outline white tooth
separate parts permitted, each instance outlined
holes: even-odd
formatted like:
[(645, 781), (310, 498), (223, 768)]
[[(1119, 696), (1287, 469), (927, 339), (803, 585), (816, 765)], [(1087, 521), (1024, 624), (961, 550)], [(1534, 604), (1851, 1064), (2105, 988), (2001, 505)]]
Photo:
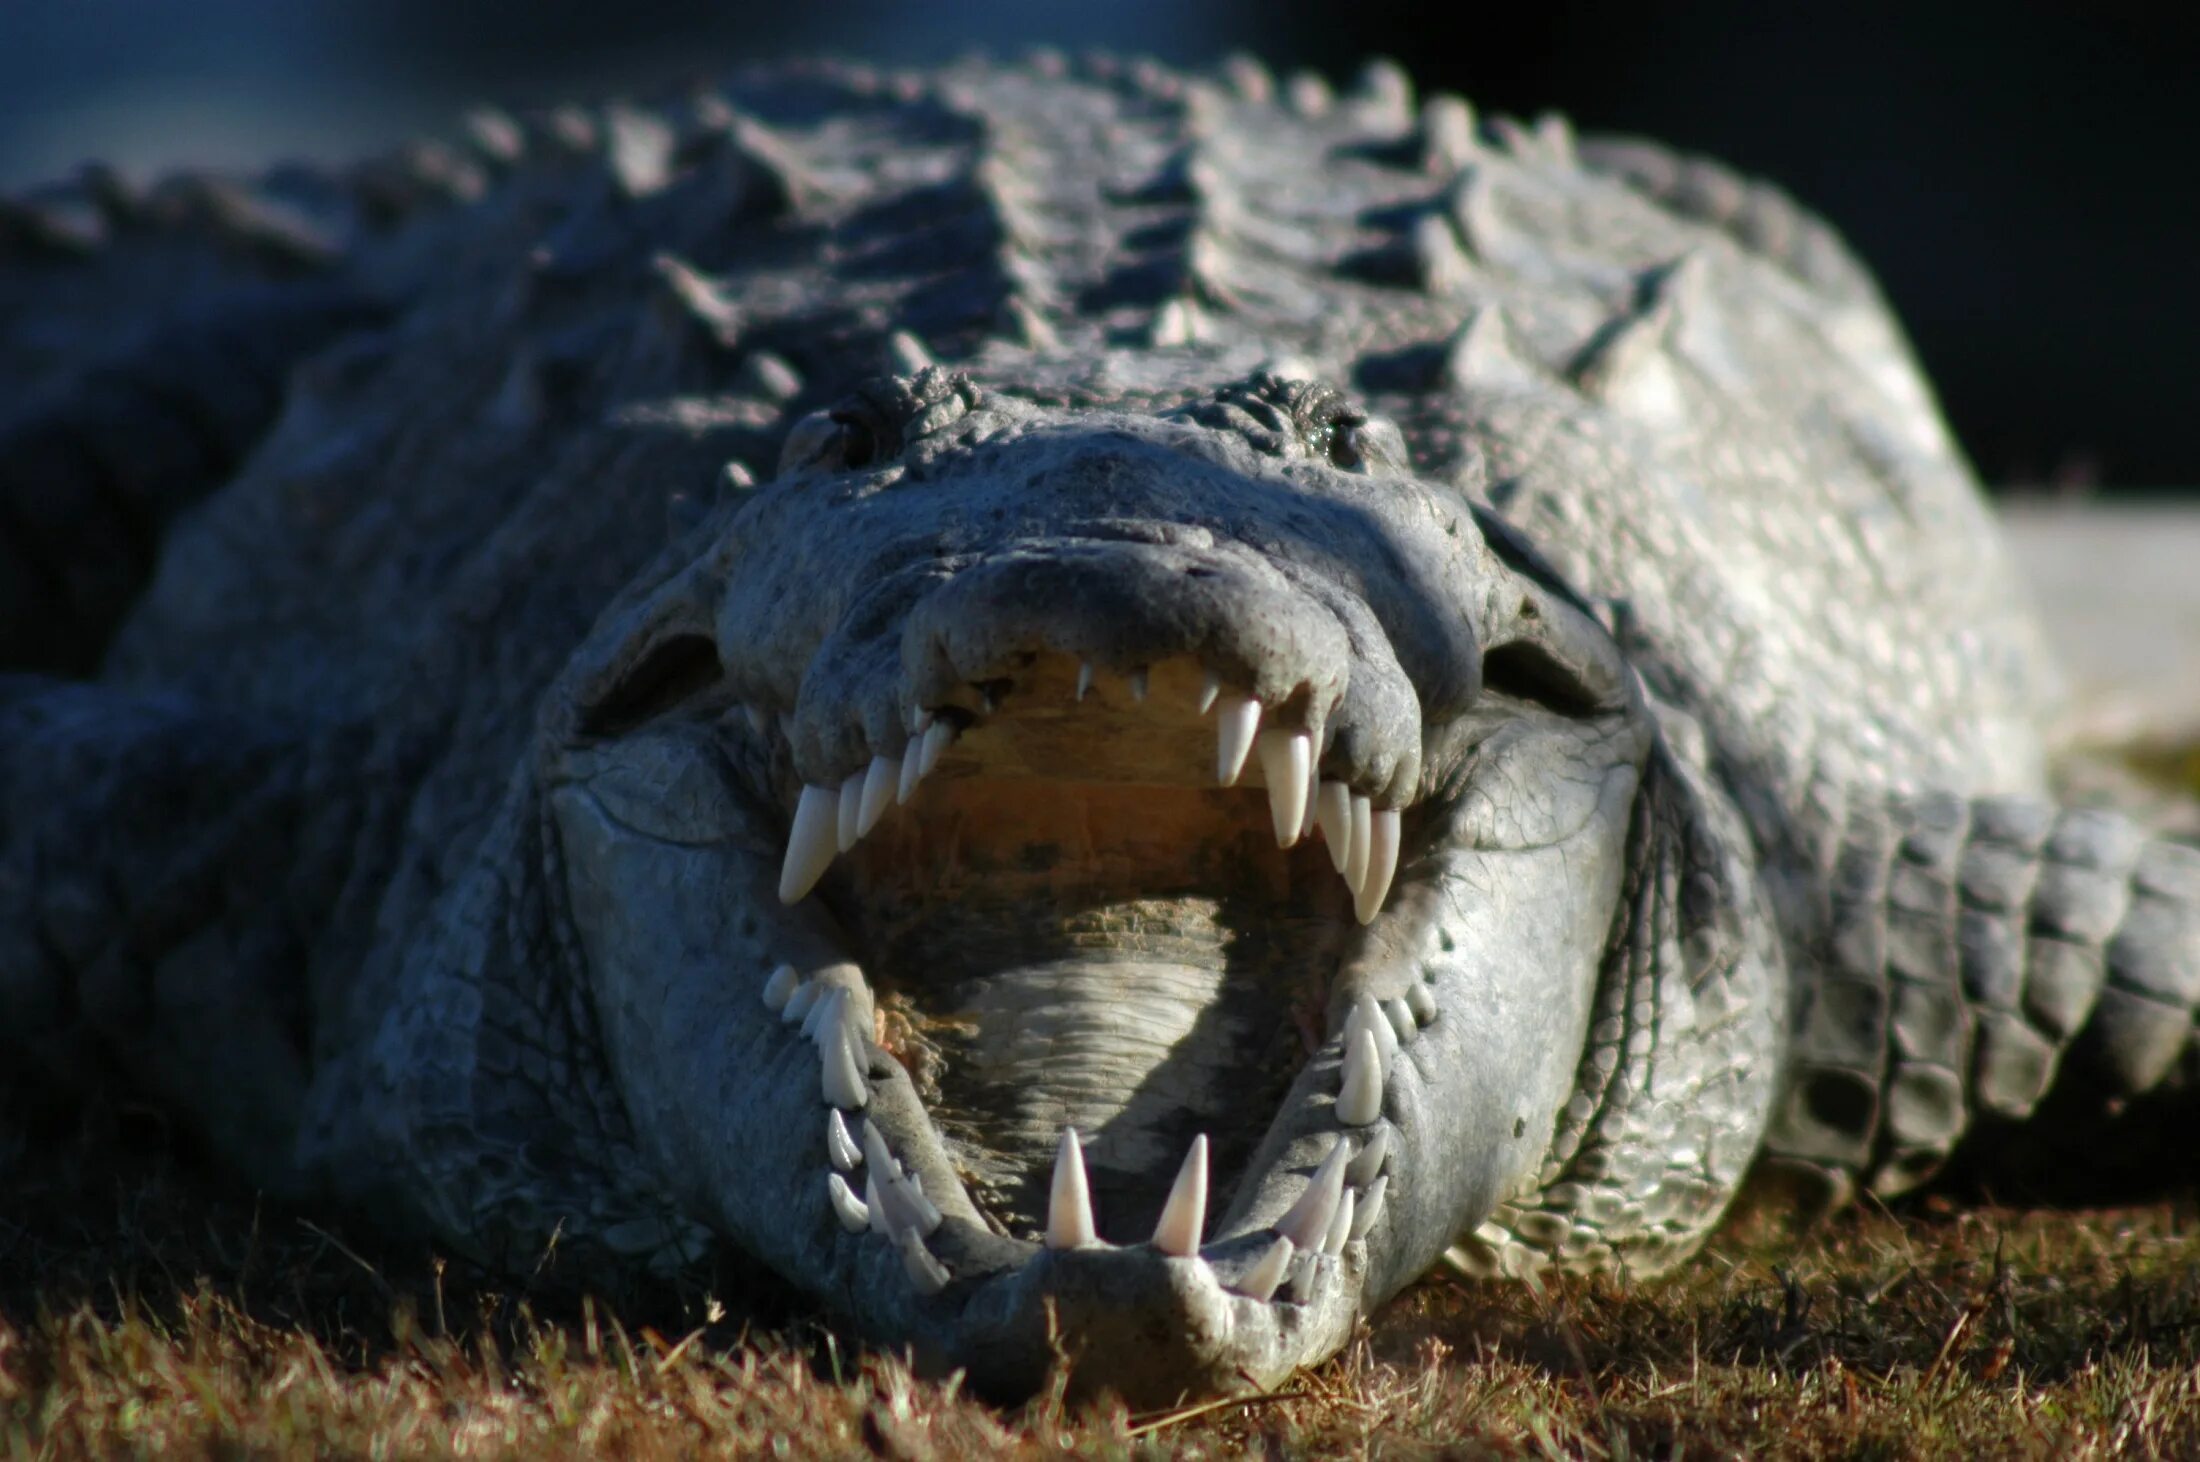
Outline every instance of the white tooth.
[(908, 724), (911, 737), (920, 737), (934, 722), (935, 714), (931, 709), (919, 706), (912, 709)]
[(1332, 1257), (1340, 1255), (1350, 1235), (1350, 1230), (1355, 1219), (1356, 1197), (1354, 1190), (1345, 1188), (1336, 1213), (1322, 1242), (1321, 1252)]
[(1094, 1244), (1097, 1237), (1086, 1174), (1079, 1143), (1074, 1128), (1065, 1126), (1058, 1148), (1051, 1189), (1045, 1245), (1053, 1249), (1068, 1249)]
[(1238, 1292), (1257, 1301), (1268, 1301), (1284, 1280), (1295, 1252), (1295, 1245), (1289, 1237), (1279, 1237), (1264, 1253), (1260, 1259), (1237, 1285)]
[(1395, 1037), (1401, 1045), (1412, 1041), (1419, 1031), (1407, 1001), (1395, 998), (1383, 1002), (1382, 1009)]
[(918, 1175), (911, 1171), (896, 1179), (893, 1186), (901, 1201), (908, 1206), (913, 1226), (919, 1234), (928, 1238), (940, 1225), (944, 1215), (923, 1192)]
[(1395, 1033), (1381, 1009), (1371, 996), (1363, 992), (1355, 1001), (1344, 1027), (1343, 1038), (1348, 1049), (1355, 1034), (1363, 1029), (1375, 1038), (1383, 1079), (1387, 1080), (1390, 1065), (1398, 1047)]
[(1341, 875), (1347, 870), (1352, 844), (1351, 793), (1347, 785), (1338, 781), (1324, 781), (1320, 785), (1315, 801), (1316, 816), (1323, 833), (1333, 866)]
[(1203, 715), (1212, 708), (1221, 690), (1220, 676), (1210, 670), (1205, 676), (1196, 704), (1198, 712)]
[(827, 988), (822, 982), (813, 980), (802, 983), (789, 998), (780, 1013), (783, 1022), (794, 1024), (802, 1023), (817, 1003), (827, 992)]
[(1392, 884), (1398, 857), (1401, 832), (1400, 813), (1393, 808), (1373, 812), (1370, 825), (1371, 841), (1365, 874), (1356, 891), (1355, 914), (1358, 922), (1364, 925), (1370, 922), (1381, 909)]
[(1415, 981), (1408, 988), (1404, 998), (1408, 1009), (1414, 1017), (1418, 1026), (1426, 1027), (1436, 1020), (1439, 1011), (1433, 993), (1425, 982)]
[(945, 1268), (926, 1248), (922, 1240), (914, 1230), (905, 1230), (901, 1236), (899, 1247), (905, 1270), (912, 1286), (919, 1294), (929, 1296), (939, 1293), (946, 1286), (951, 1276)]
[(1373, 1031), (1361, 1029), (1348, 1039), (1343, 1064), (1341, 1087), (1336, 1106), (1338, 1121), (1349, 1126), (1368, 1126), (1382, 1114), (1383, 1072), (1380, 1052)]
[(830, 1160), (835, 1168), (842, 1172), (853, 1171), (862, 1161), (862, 1155), (849, 1132), (841, 1112), (836, 1108), (829, 1108), (826, 1129), (826, 1143)]
[(1092, 688), (1094, 681), (1094, 669), (1091, 663), (1080, 661), (1075, 696), (1077, 701), (1082, 702)]
[(796, 903), (814, 887), (836, 855), (835, 825), (839, 798), (833, 789), (807, 784), (801, 793), (789, 836), (778, 892), (782, 904)]
[(1340, 1137), (1317, 1168), (1307, 1188), (1288, 1212), (1273, 1225), (1274, 1230), (1302, 1249), (1316, 1248), (1325, 1236), (1341, 1196), (1344, 1166), (1350, 1155), (1350, 1144)]
[(819, 1041), (821, 1031), (836, 1032), (839, 1028), (839, 1012), (848, 998), (846, 988), (838, 985), (825, 988), (820, 998), (814, 1001), (801, 1022), (800, 1033), (806, 1040)]
[(874, 756), (863, 781), (858, 813), (857, 836), (867, 835), (876, 825), (891, 802), (901, 775), (900, 760), (883, 756)]
[(1346, 1173), (1347, 1182), (1365, 1189), (1377, 1178), (1391, 1143), (1391, 1127), (1384, 1125), (1377, 1128), (1367, 1143), (1347, 1164)]
[(835, 1172), (828, 1175), (828, 1193), (831, 1204), (843, 1228), (850, 1233), (862, 1232), (869, 1225), (870, 1211), (864, 1201), (856, 1197), (840, 1173)]
[(847, 1110), (861, 1109), (868, 1101), (868, 1091), (862, 1071), (844, 1028), (836, 1026), (821, 1063), (821, 1089), (824, 1100), (832, 1107)]
[(887, 1229), (894, 1234), (913, 1232), (925, 1238), (937, 1229), (942, 1219), (939, 1210), (914, 1188), (906, 1175), (877, 1178), (876, 1188), (881, 1202), (885, 1203)]
[(874, 1177), (890, 1177), (898, 1175), (900, 1168), (875, 1125), (867, 1117), (861, 1131), (861, 1143), (867, 1166)]
[(1258, 699), (1231, 696), (1221, 700), (1218, 718), (1217, 782), (1225, 787), (1235, 785), (1255, 741), (1262, 710)]
[(1257, 745), (1271, 804), (1272, 819), (1279, 847), (1290, 847), (1298, 840), (1306, 817), (1312, 742), (1308, 734), (1269, 730), (1259, 734)]
[(921, 776), (930, 776), (936, 768), (944, 752), (954, 739), (954, 730), (947, 722), (935, 720), (925, 731), (921, 748)]
[(1388, 1178), (1386, 1174), (1376, 1178), (1366, 1189), (1364, 1196), (1357, 1205), (1348, 1236), (1348, 1241), (1357, 1241), (1363, 1239), (1380, 1214), (1387, 1190)]
[(836, 829), (837, 851), (845, 853), (858, 842), (860, 813), (865, 775), (859, 772), (848, 777), (840, 787), (836, 812)]
[(1149, 686), (1149, 672), (1145, 669), (1140, 669), (1131, 673), (1128, 678), (1129, 689), (1133, 701), (1142, 703), (1147, 697)]
[(782, 1011), (800, 984), (800, 978), (791, 965), (781, 964), (774, 970), (764, 986), (762, 998), (767, 1007), (775, 1013)]
[(873, 1232), (892, 1240), (895, 1236), (880, 1191), (875, 1167), (867, 1172), (864, 1198), (869, 1226)]
[(896, 800), (898, 804), (906, 805), (914, 794), (923, 775), (921, 740), (913, 740), (906, 748), (900, 763)]
[(1207, 1138), (1202, 1134), (1195, 1137), (1172, 1187), (1153, 1235), (1153, 1246), (1166, 1254), (1188, 1258), (1197, 1254), (1203, 1230), (1208, 1187)]
[(1311, 837), (1317, 824), (1317, 796), (1319, 785), (1318, 773), (1312, 765), (1311, 746), (1309, 742), (1308, 773), (1303, 794), (1303, 810), (1301, 822), (1297, 835), (1298, 840), (1305, 840)]
[(769, 728), (769, 720), (765, 712), (759, 707), (752, 705), (744, 705), (743, 710), (746, 721), (753, 733), (759, 736), (765, 735)]
[(1354, 895), (1356, 904), (1360, 888), (1365, 883), (1371, 839), (1371, 806), (1368, 797), (1354, 795), (1351, 800), (1351, 827), (1348, 858), (1342, 873), (1345, 882)]

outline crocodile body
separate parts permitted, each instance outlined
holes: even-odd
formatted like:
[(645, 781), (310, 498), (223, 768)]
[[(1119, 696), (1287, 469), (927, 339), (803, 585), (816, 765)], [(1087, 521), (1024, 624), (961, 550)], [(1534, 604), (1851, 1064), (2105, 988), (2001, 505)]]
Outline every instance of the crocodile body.
[(1356, 1321), (1442, 1256), (1503, 1273), (1555, 1264), (1651, 1272), (1687, 1257), (1753, 1170), (1833, 1199), (1922, 1181), (1973, 1126), (2154, 1091), (2184, 1071), (2200, 992), (2200, 857), (2117, 814), (2056, 804), (2043, 730), (2055, 685), (1985, 509), (1876, 290), (1826, 227), (1771, 188), (1660, 148), (1486, 118), (1377, 66), (1355, 90), (1048, 58), (922, 73), (783, 66), (662, 105), (474, 118), (464, 139), (355, 169), (131, 188), (99, 172), (0, 208), (0, 373), (0, 1050), (42, 1079), (110, 1072), (178, 1112), (251, 1181), (526, 1270), (552, 1241), (582, 1265), (763, 1264), (862, 1329), (1013, 1391), (1068, 1353), (1080, 1381), (1150, 1398), (1268, 1381), (1336, 1351)]

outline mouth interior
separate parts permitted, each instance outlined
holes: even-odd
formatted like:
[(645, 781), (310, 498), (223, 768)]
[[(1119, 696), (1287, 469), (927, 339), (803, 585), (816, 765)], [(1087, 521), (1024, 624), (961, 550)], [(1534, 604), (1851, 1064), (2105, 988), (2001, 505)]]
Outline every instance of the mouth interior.
[(1123, 1244), (1146, 1239), (1192, 1138), (1207, 1134), (1220, 1213), (1306, 1055), (1320, 1043), (1330, 977), (1361, 930), (1319, 834), (1280, 849), (1256, 757), (1233, 788), (1215, 785), (1215, 722), (1198, 714), (1199, 672), (1156, 667), (1142, 703), (1122, 679), (1105, 676), (1078, 701), (1074, 664), (1035, 666), (993, 713), (973, 721), (907, 806), (890, 815), (849, 855), (844, 911), (877, 996), (884, 1045), (904, 1063), (981, 1211), (1006, 1234), (1035, 1239), (1043, 1229), (1056, 1148), (1064, 1125), (1080, 1133), (1101, 1237)]

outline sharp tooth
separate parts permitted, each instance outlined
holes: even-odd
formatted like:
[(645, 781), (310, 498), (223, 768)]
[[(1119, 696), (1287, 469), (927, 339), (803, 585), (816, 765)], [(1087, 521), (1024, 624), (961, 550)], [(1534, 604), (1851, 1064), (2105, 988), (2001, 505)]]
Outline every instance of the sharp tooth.
[(942, 1219), (940, 1212), (910, 1181), (907, 1175), (877, 1177), (876, 1190), (886, 1207), (887, 1228), (895, 1235), (911, 1231), (926, 1238), (937, 1229)]
[(848, 998), (845, 986), (830, 986), (813, 1003), (803, 1018), (800, 1029), (802, 1035), (806, 1040), (819, 1041), (821, 1031), (834, 1032), (839, 1029), (838, 1014)]
[(911, 737), (920, 737), (935, 721), (935, 712), (928, 708), (919, 706), (913, 709), (908, 723)]
[(763, 987), (762, 998), (767, 1007), (775, 1013), (782, 1011), (800, 984), (800, 978), (791, 965), (782, 964), (775, 969)]
[(1351, 793), (1347, 785), (1337, 781), (1326, 781), (1321, 783), (1315, 799), (1316, 817), (1323, 834), (1333, 866), (1342, 875), (1347, 869), (1352, 846)]
[(1236, 1287), (1238, 1292), (1257, 1301), (1269, 1301), (1289, 1271), (1296, 1247), (1289, 1237), (1278, 1237)]
[(1418, 1026), (1426, 1027), (1437, 1019), (1438, 1008), (1432, 991), (1425, 982), (1415, 981), (1408, 988), (1404, 998), (1408, 1009), (1414, 1017)]
[(1203, 1229), (1207, 1195), (1207, 1138), (1202, 1134), (1195, 1137), (1172, 1187), (1153, 1235), (1153, 1247), (1173, 1256), (1187, 1258), (1197, 1255)]
[(753, 705), (744, 705), (743, 710), (746, 721), (752, 732), (760, 737), (769, 731), (769, 720), (766, 714), (760, 707)]
[(954, 729), (947, 722), (937, 720), (925, 731), (921, 748), (921, 776), (928, 776), (932, 774), (955, 735)]
[(1257, 746), (1270, 799), (1272, 818), (1279, 847), (1290, 847), (1298, 840), (1305, 821), (1311, 761), (1311, 739), (1307, 734), (1271, 730), (1260, 733)]
[(796, 989), (780, 1012), (781, 1018), (785, 1023), (798, 1024), (804, 1021), (810, 1012), (826, 992), (826, 988), (821, 981), (805, 981)]
[(1367, 1143), (1347, 1164), (1346, 1177), (1348, 1182), (1365, 1189), (1377, 1178), (1391, 1143), (1391, 1128), (1386, 1125), (1377, 1128)]
[(829, 1042), (821, 1063), (821, 1089), (823, 1098), (830, 1106), (845, 1110), (860, 1110), (868, 1101), (868, 1092), (862, 1071), (844, 1028), (836, 1025), (832, 1029), (833, 1039)]
[(869, 1226), (873, 1232), (892, 1240), (894, 1236), (888, 1213), (880, 1192), (876, 1167), (867, 1171), (865, 1191), (865, 1201)]
[(1094, 667), (1088, 662), (1080, 661), (1075, 696), (1077, 701), (1082, 702), (1092, 688), (1094, 680)]
[(1206, 674), (1196, 703), (1198, 712), (1203, 715), (1212, 708), (1221, 690), (1220, 676), (1210, 670)]
[(809, 784), (803, 788), (791, 827), (778, 892), (781, 903), (790, 905), (804, 897), (828, 868), (836, 854), (835, 826), (839, 798), (833, 789)]
[(842, 1172), (853, 1171), (862, 1161), (862, 1155), (849, 1132), (841, 1112), (836, 1108), (829, 1108), (826, 1129), (826, 1143), (830, 1160), (835, 1168)]
[(1322, 1242), (1321, 1252), (1332, 1257), (1340, 1255), (1350, 1236), (1350, 1231), (1356, 1216), (1356, 1199), (1354, 1190), (1346, 1188), (1343, 1193), (1336, 1213)]
[(922, 739), (916, 739), (907, 746), (901, 759), (896, 798), (898, 804), (906, 805), (914, 794), (923, 775), (922, 750)]
[(1364, 1196), (1357, 1205), (1348, 1236), (1349, 1241), (1361, 1241), (1380, 1215), (1387, 1190), (1388, 1174), (1377, 1177), (1366, 1189)]
[(847, 852), (855, 845), (859, 836), (858, 828), (865, 775), (859, 772), (851, 775), (843, 782), (839, 790), (836, 811), (837, 852)]
[(1371, 807), (1368, 797), (1355, 795), (1351, 799), (1351, 826), (1348, 857), (1341, 874), (1357, 900), (1360, 889), (1365, 882), (1371, 841)]
[(1398, 858), (1401, 829), (1399, 812), (1393, 808), (1372, 812), (1370, 824), (1371, 837), (1367, 867), (1362, 881), (1356, 889), (1355, 914), (1358, 922), (1364, 925), (1370, 922), (1381, 909), (1391, 886)]
[(1389, 1067), (1398, 1047), (1395, 1033), (1373, 997), (1363, 992), (1355, 1001), (1345, 1023), (1343, 1037), (1348, 1049), (1355, 1033), (1364, 1030), (1373, 1035), (1380, 1056), (1383, 1079), (1387, 1080)]
[(1149, 687), (1149, 672), (1145, 669), (1140, 669), (1131, 673), (1128, 678), (1129, 689), (1133, 701), (1141, 703), (1146, 699)]
[(928, 1296), (937, 1294), (946, 1286), (951, 1276), (945, 1268), (926, 1248), (922, 1240), (914, 1230), (905, 1230), (900, 1238), (899, 1247), (905, 1270), (912, 1286), (919, 1294)]
[(1343, 1169), (1350, 1156), (1350, 1144), (1340, 1137), (1333, 1144), (1299, 1199), (1286, 1214), (1273, 1225), (1274, 1230), (1302, 1249), (1315, 1248), (1324, 1238), (1339, 1201), (1343, 1186)]
[(830, 1202), (843, 1228), (850, 1233), (862, 1232), (869, 1225), (870, 1210), (863, 1200), (857, 1198), (839, 1172), (828, 1174), (827, 1184)]
[(900, 760), (883, 756), (874, 756), (863, 781), (858, 812), (857, 837), (867, 835), (876, 825), (891, 802), (901, 775)]
[(924, 1193), (917, 1174), (908, 1171), (894, 1181), (893, 1187), (900, 1199), (908, 1205), (913, 1226), (920, 1235), (928, 1237), (939, 1227), (943, 1219), (942, 1213)]
[(1382, 1114), (1383, 1072), (1380, 1052), (1373, 1031), (1361, 1029), (1348, 1039), (1343, 1064), (1341, 1087), (1336, 1106), (1338, 1121), (1349, 1126), (1368, 1126)]
[(1409, 1006), (1405, 1000), (1394, 998), (1383, 1002), (1382, 1009), (1395, 1037), (1401, 1045), (1412, 1041), (1419, 1031)]
[(882, 1135), (868, 1118), (864, 1121), (861, 1133), (861, 1143), (867, 1166), (874, 1177), (898, 1175), (900, 1170)]
[(1235, 786), (1256, 738), (1262, 707), (1257, 699), (1231, 696), (1221, 700), (1218, 718), (1217, 782), (1224, 786)]
[(1052, 1180), (1045, 1244), (1050, 1249), (1067, 1249), (1089, 1245), (1098, 1241), (1081, 1150), (1074, 1128), (1064, 1127)]
[(1303, 814), (1297, 836), (1300, 841), (1310, 838), (1317, 824), (1317, 796), (1319, 785), (1318, 772), (1312, 767), (1311, 740), (1309, 744), (1308, 772), (1303, 795)]

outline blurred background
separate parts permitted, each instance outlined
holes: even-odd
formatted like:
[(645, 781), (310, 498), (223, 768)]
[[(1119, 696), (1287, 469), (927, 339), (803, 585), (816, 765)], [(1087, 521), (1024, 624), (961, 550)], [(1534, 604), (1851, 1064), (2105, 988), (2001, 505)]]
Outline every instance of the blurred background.
[(1195, 66), (1234, 48), (1345, 81), (1371, 53), (1400, 58), (1426, 89), (1457, 89), (1484, 110), (1568, 112), (1583, 129), (1648, 133), (1772, 177), (1835, 221), (1880, 273), (1982, 475), (2008, 488), (2178, 490), (2200, 485), (2200, 7), (2007, 0), (1994, 3), (1787, 5), (1717, 0), (1661, 8), (1550, 0), (1432, 6), (1372, 0), (1108, 0), (1070, 5), (993, 0), (824, 0), (764, 5), (693, 0), (355, 0), (0, 0), (0, 188), (58, 176), (96, 155), (143, 174), (188, 162), (248, 167), (285, 157), (339, 158), (444, 127), (463, 105), (482, 98), (515, 105), (652, 90), (739, 61), (804, 50), (917, 62), (1039, 43), (1136, 51)]

